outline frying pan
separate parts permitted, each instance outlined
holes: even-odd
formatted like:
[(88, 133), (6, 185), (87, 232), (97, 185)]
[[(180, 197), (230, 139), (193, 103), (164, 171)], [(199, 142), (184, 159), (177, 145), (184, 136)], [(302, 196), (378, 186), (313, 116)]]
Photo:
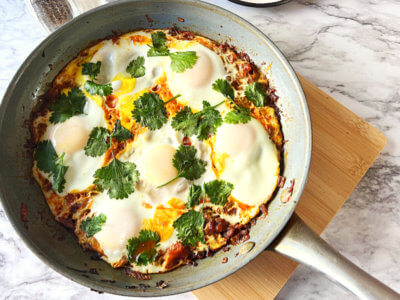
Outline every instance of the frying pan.
[[(27, 58), (11, 81), (0, 107), (0, 155), (1, 159), (0, 174), (0, 194), (3, 206), (11, 223), (30, 249), (47, 264), (60, 273), (74, 281), (99, 291), (129, 296), (162, 296), (191, 291), (222, 279), (241, 268), (266, 249), (277, 252), (311, 266), (333, 278), (361, 298), (398, 299), (399, 295), (354, 265), (335, 251), (307, 227), (294, 212), (306, 182), (310, 163), (312, 142), (311, 124), (306, 100), (298, 80), (291, 66), (275, 45), (255, 27), (239, 17), (219, 7), (193, 0), (159, 0), (135, 1), (117, 1), (94, 9), (75, 18), (50, 34)], [(226, 41), (247, 52), (257, 64), (272, 62), (271, 84), (275, 87), (280, 98), (279, 103), (283, 133), (287, 142), (285, 146), (283, 175), (289, 181), (295, 179), (294, 190), (290, 201), (283, 203), (281, 199), (284, 190), (280, 189), (269, 204), (269, 215), (251, 228), (251, 241), (255, 246), (246, 253), (235, 256), (243, 245), (235, 246), (227, 253), (219, 252), (212, 257), (199, 261), (197, 267), (186, 265), (168, 273), (152, 275), (152, 280), (145, 282), (128, 277), (122, 269), (112, 269), (105, 262), (91, 259), (91, 253), (83, 251), (73, 234), (56, 222), (50, 212), (38, 185), (32, 182), (29, 175), (32, 163), (32, 159), (23, 148), (30, 135), (24, 123), (38, 99), (49, 88), (49, 84), (65, 64), (90, 42), (111, 34), (116, 31), (125, 32), (144, 27), (165, 28), (178, 23), (178, 16), (186, 21), (179, 26), (221, 42)], [(63, 1), (53, 2), (67, 21), (72, 15), (69, 5), (59, 6)], [(151, 286), (145, 290), (128, 288), (143, 282)], [(160, 279), (168, 282), (169, 287), (164, 289), (155, 288)], [(27, 218), (21, 218), (21, 207), (27, 207)], [(228, 263), (221, 264), (222, 257), (228, 257)], [(48, 4), (52, 1), (35, 1)]]

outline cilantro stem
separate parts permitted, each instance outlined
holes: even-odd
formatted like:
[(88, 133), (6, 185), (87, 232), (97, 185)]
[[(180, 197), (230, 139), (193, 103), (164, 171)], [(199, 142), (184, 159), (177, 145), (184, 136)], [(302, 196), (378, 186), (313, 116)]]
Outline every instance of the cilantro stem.
[(174, 100), (182, 95), (180, 94), (179, 94), (175, 96), (165, 102), (164, 101), (164, 105), (165, 105), (173, 100)]
[(165, 186), (177, 179), (181, 177), (181, 174), (178, 174), (177, 176), (170, 180), (165, 183), (158, 186), (156, 187), (159, 188), (163, 187)]
[(224, 100), (219, 103), (215, 105), (208, 108), (208, 109), (212, 109), (217, 107), (222, 104), (225, 103), (225, 100)]

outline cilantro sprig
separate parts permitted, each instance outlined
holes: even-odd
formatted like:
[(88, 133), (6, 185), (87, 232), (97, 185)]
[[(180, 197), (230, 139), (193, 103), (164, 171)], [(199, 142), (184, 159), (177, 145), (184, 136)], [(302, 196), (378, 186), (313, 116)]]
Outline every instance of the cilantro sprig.
[(76, 115), (84, 113), (84, 107), (86, 103), (86, 98), (82, 91), (78, 87), (73, 87), (67, 94), (61, 93), (57, 99), (51, 104), (49, 108), (51, 112), (50, 121), (51, 123), (55, 124), (63, 122), (72, 117)]
[(190, 69), (193, 68), (196, 63), (198, 59), (198, 56), (197, 56), (195, 51), (184, 51), (182, 52), (178, 52), (170, 53), (169, 56), (171, 60), (171, 65), (170, 63), (171, 70), (177, 73), (181, 73), (185, 71), (186, 69)]
[(150, 48), (147, 53), (147, 57), (162, 56), (169, 56), (171, 60), (170, 66), (172, 71), (179, 73), (183, 72), (187, 69), (193, 68), (197, 61), (198, 57), (195, 51), (180, 51), (171, 53), (168, 48), (166, 44), (167, 39), (165, 33), (161, 31), (157, 31), (151, 35), (152, 41), (153, 46), (149, 46)]
[(193, 113), (189, 107), (185, 106), (183, 110), (179, 111), (173, 119), (171, 124), (174, 129), (178, 131), (182, 131), (185, 136), (189, 136), (196, 135), (200, 140), (204, 140), (209, 138), (209, 136), (215, 134), (218, 127), (222, 125), (222, 119), (220, 113), (215, 108), (225, 102), (223, 101), (213, 106), (211, 106), (209, 102), (203, 100), (203, 109), (197, 113)]
[(150, 48), (147, 53), (147, 56), (151, 57), (156, 56), (168, 56), (169, 54), (169, 50), (166, 44), (166, 35), (165, 33), (161, 31), (157, 31), (157, 32), (151, 34), (152, 42), (153, 46), (150, 46)]
[(107, 192), (110, 198), (121, 199), (127, 198), (129, 195), (135, 191), (135, 185), (139, 178), (139, 173), (136, 168), (136, 164), (129, 162), (123, 162), (114, 157), (114, 159), (108, 165), (97, 170), (94, 175), (95, 178), (94, 183), (99, 191), (107, 190)]
[(228, 200), (228, 198), (232, 191), (234, 187), (232, 183), (227, 182), (223, 180), (216, 180), (218, 179), (211, 181), (204, 184), (205, 193), (209, 196), (210, 200), (210, 202), (216, 205), (219, 205), (224, 206)]
[(194, 180), (200, 178), (203, 173), (204, 175), (205, 171), (206, 162), (200, 159), (196, 158), (197, 149), (193, 146), (187, 146), (181, 145), (177, 150), (173, 157), (172, 164), (177, 169), (178, 173), (176, 177), (161, 185), (158, 188), (162, 187), (172, 182), (178, 178), (182, 177), (190, 180)]
[(89, 80), (85, 82), (84, 87), (84, 88), (89, 94), (94, 95), (107, 96), (111, 94), (112, 94), (113, 90), (111, 83), (105, 84), (103, 85), (95, 83), (94, 81)]
[(37, 163), (37, 167), (42, 171), (49, 174), (53, 178), (52, 188), (60, 193), (63, 191), (65, 183), (65, 175), (69, 167), (63, 164), (63, 160), (65, 153), (60, 156), (58, 156), (50, 140), (46, 140), (38, 143), (34, 157)]
[(167, 112), (165, 106), (166, 104), (180, 96), (181, 95), (177, 95), (165, 102), (161, 99), (157, 93), (145, 93), (137, 99), (134, 103), (135, 107), (132, 112), (133, 118), (143, 126), (148, 128), (152, 130), (160, 129), (168, 120), (167, 116)]
[(244, 123), (242, 124), (249, 122), (251, 119), (250, 110), (235, 103), (234, 100), (234, 91), (228, 81), (224, 79), (218, 79), (213, 83), (212, 88), (216, 91), (222, 93), (226, 98), (230, 99), (233, 106), (233, 110), (227, 113), (224, 119), (225, 122), (233, 124)]
[(233, 106), (233, 110), (227, 113), (224, 119), (225, 123), (236, 124), (241, 123), (245, 124), (251, 120), (250, 109), (237, 105)]
[[(129, 239), (126, 247), (127, 251), (127, 257), (129, 262), (134, 263), (139, 266), (148, 264), (154, 261), (157, 253), (156, 249), (157, 245), (160, 240), (160, 236), (156, 231), (146, 230), (141, 230), (138, 237), (134, 237)], [(150, 249), (139, 253), (140, 246), (147, 243)]]
[(109, 147), (110, 138), (115, 137), (119, 141), (125, 141), (133, 137), (132, 133), (124, 127), (121, 124), (120, 120), (117, 120), (111, 133), (104, 127), (97, 127), (93, 128), (89, 135), (89, 138), (87, 144), (84, 149), (87, 156), (96, 157), (102, 155), (106, 152)]
[(195, 247), (198, 242), (205, 242), (203, 227), (204, 225), (204, 218), (202, 213), (194, 210), (189, 210), (189, 211), (181, 215), (178, 219), (174, 221), (173, 226), (177, 231), (177, 237), (186, 245), (191, 245)]
[(100, 73), (101, 65), (101, 61), (97, 61), (96, 63), (91, 63), (91, 62), (83, 64), (82, 67), (82, 75), (89, 75), (91, 79), (91, 80), (95, 80), (97, 75)]
[(194, 184), (192, 184), (189, 189), (189, 194), (188, 199), (185, 205), (186, 208), (189, 209), (199, 204), (201, 196), (203, 192), (201, 186)]
[(260, 82), (256, 82), (246, 86), (245, 92), (245, 96), (257, 107), (262, 107), (266, 105), (267, 94), (265, 90), (265, 86), (261, 83)]
[(86, 237), (90, 237), (101, 231), (103, 225), (106, 221), (107, 217), (102, 213), (97, 216), (95, 215), (90, 218), (90, 217), (87, 218), (81, 222), (80, 229), (84, 232), (86, 233)]
[[(108, 165), (97, 170), (93, 176), (95, 177), (94, 183), (99, 191), (107, 190), (107, 192), (110, 198), (121, 199), (125, 198), (135, 191), (135, 185), (139, 178), (139, 174), (134, 163), (121, 161), (116, 158), (112, 149), (111, 143), (113, 136), (119, 141), (123, 141), (132, 137), (132, 134), (120, 124), (120, 120), (117, 120), (114, 126), (113, 132), (111, 133), (106, 129), (97, 127), (93, 129), (89, 136), (88, 142), (85, 148), (85, 153), (90, 156), (98, 156), (104, 154), (107, 150), (110, 147), (113, 159)], [(109, 145), (107, 148), (107, 141)]]
[(138, 78), (142, 77), (146, 74), (145, 73), (146, 70), (144, 65), (145, 61), (145, 58), (142, 56), (138, 56), (137, 58), (132, 60), (128, 65), (125, 71), (131, 75), (131, 77)]

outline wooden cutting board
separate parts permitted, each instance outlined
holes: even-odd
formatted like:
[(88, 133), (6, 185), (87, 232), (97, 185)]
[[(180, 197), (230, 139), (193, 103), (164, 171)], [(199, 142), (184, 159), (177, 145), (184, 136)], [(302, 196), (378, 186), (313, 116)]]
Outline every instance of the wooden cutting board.
[[(384, 147), (386, 142), (385, 136), (374, 127), (347, 109), (303, 77), (299, 76), (309, 105), (313, 130), (313, 151), (309, 178), (301, 199), (296, 209), (297, 214), (319, 235), (338, 211)], [(271, 299), (275, 297), (297, 267), (296, 263), (278, 254), (267, 251), (259, 255), (256, 259), (234, 274), (212, 285), (192, 292), (198, 299)]]

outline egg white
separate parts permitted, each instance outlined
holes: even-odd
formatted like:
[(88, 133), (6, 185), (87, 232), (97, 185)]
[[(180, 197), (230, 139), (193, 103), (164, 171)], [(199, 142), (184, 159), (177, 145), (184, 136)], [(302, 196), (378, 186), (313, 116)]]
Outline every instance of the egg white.
[(263, 126), (257, 120), (252, 118), (251, 121), (245, 124), (230, 124), (224, 123), (218, 130), (216, 135), (215, 150), (218, 156), (225, 154), (225, 166), (220, 178), (230, 182), (234, 185), (232, 196), (241, 202), (248, 205), (257, 207), (270, 198), (276, 187), (279, 174), (279, 153)]
[[(65, 152), (63, 163), (68, 169), (65, 175), (66, 182), (61, 195), (65, 195), (70, 192), (83, 190), (90, 186), (93, 182), (93, 175), (97, 169), (101, 167), (103, 163), (103, 156), (95, 157), (87, 157), (83, 148), (86, 144), (86, 142), (82, 142), (82, 148), (75, 152)], [(83, 137), (86, 133), (86, 139), (91, 131), (94, 127), (106, 127), (104, 112), (96, 103), (89, 99), (87, 99), (84, 109), (84, 113), (79, 115), (74, 116), (62, 123), (54, 124), (49, 124), (45, 133), (42, 139), (51, 141), (58, 155), (62, 155), (63, 151), (58, 148), (55, 138), (54, 138), (57, 131), (62, 127), (62, 130), (69, 134), (77, 135), (77, 127), (74, 125), (79, 124), (80, 129), (85, 131), (82, 135)], [(52, 179), (46, 174), (47, 178), (52, 182)]]

